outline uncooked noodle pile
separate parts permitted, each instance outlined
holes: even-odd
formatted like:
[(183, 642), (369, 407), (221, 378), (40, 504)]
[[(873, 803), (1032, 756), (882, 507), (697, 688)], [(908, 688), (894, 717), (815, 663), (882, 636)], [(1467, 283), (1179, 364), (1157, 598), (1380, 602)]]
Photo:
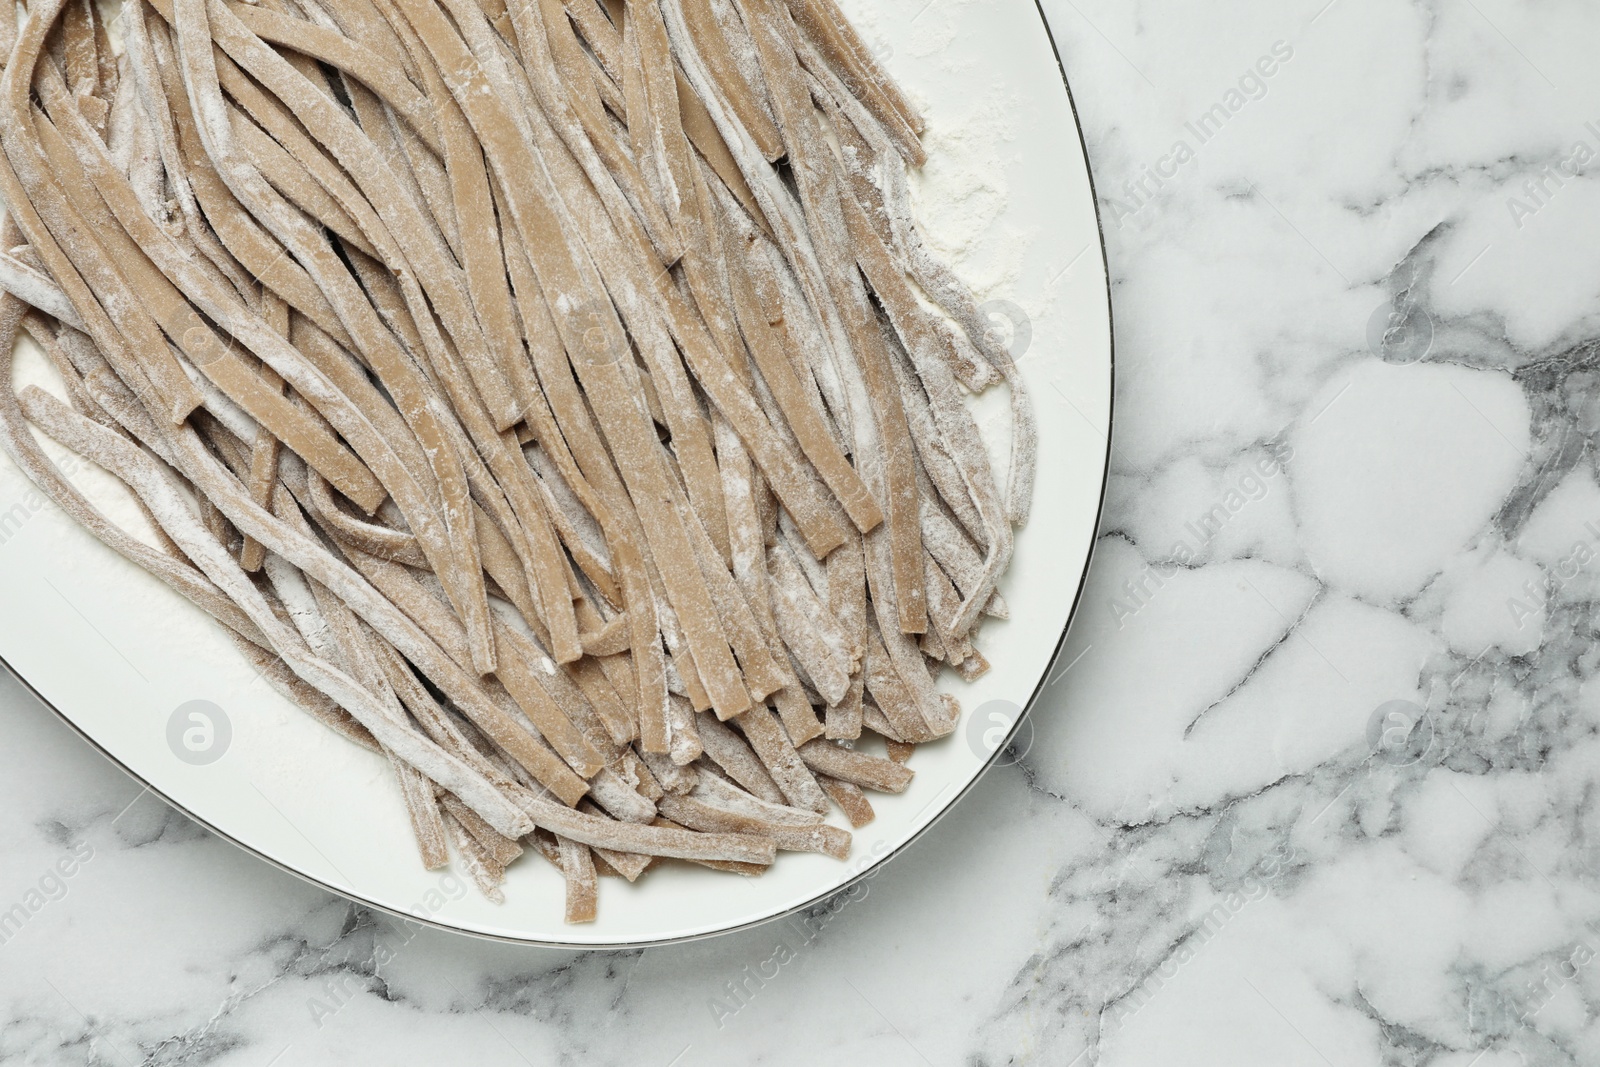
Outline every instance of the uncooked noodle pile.
[[(833, 803), (858, 827), (873, 816), (863, 790), (904, 791), (912, 746), (950, 734), (961, 709), (933, 685), (944, 664), (973, 679), (988, 666), (971, 642), (981, 617), (1006, 615), (996, 587), (1031, 499), (1033, 430), (1024, 384), (963, 283), (925, 250), (909, 215), (909, 168), (922, 166), (921, 120), (830, 0), (482, 0), (128, 0), (109, 28), (90, 0), (32, 0), (19, 29), (0, 19), (0, 192), (9, 210), (0, 270), (0, 440), (29, 477), (98, 538), (216, 618), (276, 688), (317, 719), (392, 762), (425, 867), (458, 861), (491, 899), (525, 847), (540, 852), (565, 875), (568, 922), (594, 918), (597, 872), (634, 879), (661, 857), (754, 875), (786, 848), (845, 857), (851, 834), (823, 821)], [(34, 431), (106, 468), (130, 489), (159, 536), (139, 538), (112, 523), (54, 467)], [(1011, 462), (1000, 485), (963, 398), (1004, 379), (1012, 402)], [(18, 331), (37, 341), (64, 383), (63, 395), (12, 386)]]

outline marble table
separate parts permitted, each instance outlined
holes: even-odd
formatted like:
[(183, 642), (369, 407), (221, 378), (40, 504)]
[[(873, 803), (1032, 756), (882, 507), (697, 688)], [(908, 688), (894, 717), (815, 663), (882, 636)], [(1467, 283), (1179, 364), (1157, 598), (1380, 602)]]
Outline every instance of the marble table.
[[(270, 868), (165, 809), (8, 681), (0, 681), (0, 908), (36, 892), (43, 905), (0, 948), (0, 1064), (626, 1064), (637, 1067), (772, 1063), (1503, 1067), (1600, 1063), (1600, 653), (1591, 611), (1600, 591), (1600, 493), (1590, 439), (1600, 428), (1600, 188), (1586, 171), (1600, 152), (1600, 7), (1575, 0), (1229, 0), (1225, 3), (1046, 0), (1083, 120), (1104, 210), (1118, 328), (1117, 428), (1106, 518), (1077, 626), (1022, 746), (916, 847), (849, 896), (804, 918), (702, 943), (625, 953), (539, 952), (398, 927)], [(945, 7), (976, 0), (934, 0), (917, 24), (935, 48)], [(909, 19), (923, 1), (884, 0)]]

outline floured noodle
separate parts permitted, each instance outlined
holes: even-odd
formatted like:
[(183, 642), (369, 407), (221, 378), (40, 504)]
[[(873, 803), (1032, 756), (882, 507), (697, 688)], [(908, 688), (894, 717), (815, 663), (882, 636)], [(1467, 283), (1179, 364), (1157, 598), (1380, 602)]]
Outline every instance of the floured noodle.
[[(854, 828), (874, 818), (864, 790), (904, 792), (912, 747), (951, 733), (960, 708), (933, 685), (944, 664), (973, 679), (988, 667), (973, 641), (983, 616), (1006, 614), (996, 588), (1032, 490), (1034, 423), (1011, 356), (985, 333), (974, 297), (924, 246), (908, 211), (907, 168), (923, 165), (922, 119), (829, 0), (251, 0), (126, 0), (115, 51), (94, 3), (34, 0), (18, 33), (0, 35), (0, 193), (8, 207), (0, 281), (0, 443), (31, 480), (98, 539), (217, 619), (276, 690), (322, 723), (389, 760), (423, 866), (458, 865), (490, 900), (502, 901), (507, 868), (531, 848), (565, 878), (567, 922), (593, 921), (600, 875), (636, 880), (663, 858), (758, 875), (782, 849), (846, 857), (851, 833), (824, 820), (836, 806)], [(157, 548), (115, 525), (53, 466), (35, 431), (105, 468), (126, 485), (157, 532)], [(1014, 436), (1005, 483), (992, 471), (965, 394), (1004, 381), (1012, 394)], [(24, 332), (46, 352), (67, 398), (13, 384), (13, 345)]]

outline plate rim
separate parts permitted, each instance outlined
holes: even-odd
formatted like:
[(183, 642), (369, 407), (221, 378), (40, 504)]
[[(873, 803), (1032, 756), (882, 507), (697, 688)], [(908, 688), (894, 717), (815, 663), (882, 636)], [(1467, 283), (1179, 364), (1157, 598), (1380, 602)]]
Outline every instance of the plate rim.
[(468, 929), (426, 916), (403, 912), (327, 883), (255, 849), (184, 806), (131, 769), (46, 697), (0, 653), (0, 667), (34, 698), (117, 769), (168, 805), (222, 840), (298, 880), (399, 922), (495, 943), (580, 952), (634, 951), (652, 947), (686, 944), (758, 928), (802, 912), (840, 894), (880, 872), (888, 863), (908, 850), (944, 818), (993, 770), (998, 760), (1032, 714), (1060, 658), (1084, 597), (1089, 571), (1099, 547), (1099, 530), (1103, 521), (1115, 427), (1116, 345), (1115, 316), (1104, 222), (1094, 172), (1075, 95), (1042, 0), (1033, 0), (1066, 93), (1088, 179), (1105, 286), (1107, 325), (1108, 394), (1106, 441), (1095, 508), (1094, 532), (1076, 586), (1074, 596), (1048, 664), (1007, 735), (972, 778), (924, 824), (902, 842), (864, 866), (848, 880), (772, 914), (713, 930), (634, 941), (595, 944), (555, 941)]

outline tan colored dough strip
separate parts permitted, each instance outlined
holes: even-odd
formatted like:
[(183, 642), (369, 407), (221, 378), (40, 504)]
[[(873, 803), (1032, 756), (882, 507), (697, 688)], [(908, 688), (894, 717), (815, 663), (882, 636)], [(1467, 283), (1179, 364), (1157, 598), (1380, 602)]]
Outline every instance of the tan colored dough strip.
[(899, 90), (894, 81), (883, 72), (852, 26), (832, 0), (788, 0), (789, 11), (827, 56), (856, 97), (862, 100), (885, 126), (897, 134), (896, 143), (912, 166), (921, 167), (927, 160), (917, 138), (925, 129), (924, 121)]
[(678, 75), (678, 94), (684, 130), (693, 145), (757, 225), (770, 234), (771, 226), (721, 133), (709, 112), (680, 71)]
[(982, 579), (983, 559), (966, 534), (942, 507), (927, 498), (936, 495), (931, 486), (924, 493), (922, 524), (925, 547), (963, 593), (975, 589)]
[[(898, 738), (918, 742), (932, 740), (934, 735), (922, 713), (914, 690), (910, 689), (891, 661), (876, 626), (869, 622), (864, 668), (865, 687), (889, 722)], [(870, 717), (864, 719), (870, 724)]]
[[(537, 482), (542, 502), (559, 537), (579, 569), (610, 606), (621, 605), (622, 599), (612, 563), (604, 548), (604, 536), (594, 519), (570, 491), (552, 460), (548, 467), (542, 465), (544, 441), (558, 440), (560, 449), (566, 450), (552, 415), (540, 393), (529, 417), (529, 424), (538, 424), (540, 429), (537, 439), (539, 447), (532, 456), (526, 448), (522, 451), (539, 476)], [(585, 626), (580, 618), (580, 628), (593, 629)], [(565, 458), (571, 462), (570, 453)]]
[(603, 188), (595, 163), (601, 163), (645, 227), (664, 264), (675, 261), (681, 253), (678, 237), (659, 202), (650, 195), (637, 161), (623, 147), (600, 108), (599, 98), (586, 92), (582, 72), (589, 63), (577, 41), (560, 0), (530, 0), (512, 16), (525, 53), (524, 62), (532, 86), (544, 102), (554, 124), (598, 188)]
[(153, 125), (153, 135), (160, 164), (152, 187), (148, 188), (150, 199), (146, 205), (153, 217), (174, 231), (181, 229), (203, 255), (225, 274), (242, 293), (256, 280), (245, 272), (219, 240), (217, 235), (201, 215), (178, 142), (172, 111), (167, 104), (163, 82), (155, 68), (156, 59), (143, 3), (130, 3), (120, 11), (124, 52), (143, 111)]
[(504, 882), (505, 871), (460, 822), (447, 813), (444, 818), (451, 837), (455, 843), (458, 855), (469, 876), (485, 898), (496, 904), (504, 904), (504, 894), (500, 887)]
[(459, 228), (451, 210), (442, 163), (425, 145), (415, 131), (400, 120), (374, 93), (356, 79), (344, 79), (345, 88), (362, 130), (372, 141), (399, 183), (405, 188), (408, 196), (417, 203), (424, 222), (431, 224), (438, 237), (455, 256), (460, 254)]
[(105, 20), (96, 6), (91, 3), (89, 9), (96, 49), (98, 90), (97, 98), (103, 101), (111, 101), (120, 89), (120, 70)]
[[(591, 745), (611, 761), (614, 746), (628, 743), (636, 734), (636, 727), (631, 733), (625, 730), (633, 724), (605, 672), (593, 658), (587, 658), (552, 671), (547, 669), (551, 658), (544, 648), (532, 641), (513, 624), (503, 628), (497, 627), (497, 635), (510, 646), (512, 654), (536, 665), (535, 678), (560, 710), (570, 718)], [(486, 563), (493, 561), (499, 553), (485, 549)], [(502, 620), (515, 616), (509, 609), (499, 608)], [(627, 736), (619, 742), (613, 731), (625, 732)], [(482, 527), (486, 532), (494, 532), (492, 524), (485, 523)], [(534, 634), (542, 641), (544, 635)]]
[(302, 6), (308, 16), (337, 28), (351, 41), (358, 41), (397, 65), (403, 74), (415, 83), (420, 77), (417, 67), (401, 41), (395, 26), (387, 20), (369, 0), (337, 0), (330, 2), (313, 1)]
[[(787, 330), (795, 342), (788, 352), (805, 391), (822, 410), (827, 425), (855, 458), (862, 447), (854, 430), (856, 420), (871, 418), (865, 409), (856, 410), (834, 347), (839, 335), (822, 320), (828, 309), (814, 309), (808, 301), (814, 289), (797, 275), (794, 265), (776, 242), (756, 242), (751, 247), (750, 269), (775, 282), (778, 288), (779, 306)], [(866, 480), (865, 464), (856, 457), (857, 472)]]
[(897, 730), (878, 706), (870, 702), (863, 705), (863, 727), (895, 744), (915, 747), (914, 743), (905, 741), (901, 739)]
[(445, 794), (439, 797), (439, 804), (466, 829), (479, 844), (502, 868), (509, 867), (524, 851), (523, 847), (515, 841), (502, 835), (453, 795)]
[(300, 19), (285, 16), (256, 5), (229, 2), (228, 9), (249, 30), (264, 41), (285, 46), (359, 79), (398, 112), (436, 153), (442, 153), (442, 138), (435, 125), (437, 113), (427, 97), (408, 80), (392, 59), (372, 52), (341, 34)]
[(975, 652), (971, 639), (974, 631), (970, 626), (964, 632), (958, 628), (962, 601), (953, 584), (930, 555), (925, 558), (925, 571), (929, 594), (930, 620), (934, 623), (929, 633), (937, 636), (945, 648), (947, 662), (960, 668)]
[(784, 155), (785, 149), (781, 135), (753, 86), (746, 79), (729, 50), (729, 44), (708, 0), (684, 0), (683, 9), (690, 31), (694, 36), (697, 50), (741, 124), (749, 133), (768, 162), (775, 162)]
[[(547, 627), (550, 647), (558, 663), (572, 663), (584, 654), (572, 603), (568, 564), (533, 474), (511, 432), (494, 433), (486, 422), (477, 426), (472, 443), (463, 441), (458, 449), (467, 457), (469, 477), (479, 483), (478, 494), (496, 508), (495, 515), (516, 552), (540, 610), (537, 618)], [(478, 462), (480, 453), (487, 467)]]
[(515, 325), (494, 201), (481, 150), (458, 106), (445, 88), (434, 65), (423, 57), (419, 62), (441, 133), (444, 163), (459, 230), (459, 256), (463, 264), (467, 289), (482, 328), (486, 352), (475, 362), (476, 345), (463, 351), (468, 371), (495, 419), (495, 429), (503, 431), (518, 422), (531, 399), (517, 373), (517, 365), (523, 361)]
[(400, 183), (418, 204), (424, 222), (431, 223), (435, 232), (454, 256), (460, 256), (459, 222), (454, 215), (443, 163), (412, 128), (401, 120), (369, 89), (357, 80), (345, 79), (346, 90), (364, 133), (370, 138)]
[(823, 825), (825, 820), (823, 815), (813, 811), (792, 807), (779, 802), (771, 802), (746, 791), (721, 776), (713, 774), (697, 775), (689, 796), (723, 810), (769, 821), (775, 824), (797, 827), (811, 827)]
[(566, 892), (564, 921), (571, 924), (592, 922), (596, 919), (597, 891), (595, 866), (590, 850), (587, 846), (558, 835), (557, 840), (561, 867), (566, 883)]
[(829, 799), (843, 811), (850, 822), (853, 829), (859, 829), (875, 820), (875, 813), (868, 799), (858, 786), (826, 775), (818, 775), (817, 780)]
[(735, 352), (726, 340), (731, 328), (731, 315), (721, 310), (722, 295), (707, 276), (713, 254), (701, 201), (699, 165), (683, 127), (678, 76), (665, 26), (655, 0), (632, 0), (624, 38), (638, 30), (636, 43), (649, 106), (630, 111), (629, 130), (637, 136), (646, 129), (662, 153), (659, 161), (670, 196), (664, 198), (684, 240), (684, 257), (680, 264), (705, 320), (726, 359), (733, 360)]
[(623, 877), (629, 882), (635, 882), (653, 862), (653, 858), (636, 854), (620, 853), (605, 849), (591, 848), (595, 856), (597, 872), (602, 875), (614, 875)]
[(589, 738), (574, 725), (566, 710), (555, 702), (547, 688), (545, 679), (557, 677), (560, 672), (549, 670), (549, 661), (542, 651), (513, 629), (496, 619), (496, 636), (509, 656), (497, 674), (541, 732), (582, 777), (591, 778), (604, 766), (604, 759)]
[(704, 832), (758, 834), (773, 841), (777, 848), (785, 850), (822, 853), (841, 860), (849, 857), (850, 833), (833, 826), (793, 827), (724, 810), (693, 798), (668, 796), (659, 801), (662, 814), (679, 823)]
[(963, 599), (954, 628), (964, 634), (990, 598), (1003, 570), (1010, 562), (1014, 541), (1005, 505), (996, 488), (975, 420), (962, 402), (947, 366), (929, 358), (918, 360), (886, 332), (885, 343), (890, 349), (906, 411), (927, 409), (912, 418), (921, 435), (931, 427), (938, 435), (936, 441), (921, 438), (920, 454), (931, 456), (944, 452), (961, 477), (962, 489), (954, 492), (958, 499), (963, 491), (978, 512), (988, 547), (979, 578)]
[[(269, 506), (272, 498), (273, 486), (277, 479), (280, 451), (278, 439), (263, 429), (252, 446), (251, 463), (248, 486), (251, 497), (259, 506)], [(263, 289), (261, 295), (263, 317), (276, 332), (287, 339), (289, 332), (289, 308), (286, 302), (269, 290)], [(245, 537), (240, 559), (241, 567), (248, 572), (258, 571), (264, 561), (265, 548), (252, 538)], [(282, 378), (263, 364), (258, 369), (269, 388), (283, 389)]]
[(427, 567), (427, 559), (411, 533), (365, 522), (348, 514), (337, 505), (326, 482), (313, 472), (309, 482), (309, 509), (335, 540), (381, 558), (418, 567)]
[[(826, 562), (829, 605), (845, 636), (846, 641), (865, 652), (866, 632), (867, 593), (864, 555), (860, 543), (852, 541), (831, 555)], [(851, 674), (849, 687), (843, 700), (825, 708), (826, 736), (831, 739), (854, 739), (860, 736), (865, 672), (857, 670)]]
[[(118, 64), (127, 75), (119, 80), (117, 94), (113, 102), (108, 131), (104, 140), (119, 170), (127, 176), (147, 214), (161, 221), (172, 221), (169, 206), (177, 207), (167, 196), (166, 180), (155, 130), (145, 117), (143, 104), (129, 58), (125, 52)], [(237, 277), (229, 274), (230, 281)]]
[(694, 763), (704, 752), (696, 721), (696, 713), (689, 701), (680, 697), (675, 697), (669, 701), (668, 715), (669, 725), (669, 756), (672, 763), (680, 767)]
[(743, 730), (744, 736), (782, 792), (789, 805), (820, 812), (827, 812), (826, 799), (814, 779), (797, 754), (789, 738), (770, 710), (765, 707), (755, 707), (735, 720)]
[[(787, 668), (787, 654), (783, 648), (773, 615), (769, 577), (766, 564), (765, 538), (755, 498), (757, 475), (749, 461), (748, 455), (730, 426), (719, 416), (715, 423), (720, 464), (723, 470), (725, 499), (728, 503), (734, 574), (744, 598), (769, 644), (780, 669)], [(802, 742), (820, 734), (823, 730), (790, 670), (785, 670), (786, 685), (771, 695), (790, 737)]]
[[(740, 234), (727, 232), (728, 259), (739, 266), (728, 272), (741, 329), (755, 362), (806, 455), (861, 532), (868, 532), (883, 521), (883, 512), (853, 468), (802, 387), (786, 352), (795, 344), (784, 323), (784, 315), (774, 280), (757, 269), (752, 276), (740, 267), (749, 260), (735, 253)], [(758, 239), (752, 231), (742, 238), (746, 243)]]
[[(621, 852), (596, 846), (589, 846), (597, 859), (602, 865), (599, 873), (616, 873), (630, 882), (635, 881), (653, 863), (653, 857), (634, 853)], [(602, 817), (606, 814), (586, 798), (578, 804), (578, 809), (586, 814)], [(535, 836), (540, 839), (546, 836), (546, 831), (538, 831)], [(649, 823), (654, 824), (656, 820), (652, 818)]]
[[(602, 11), (601, 0), (563, 0), (568, 14), (598, 63), (611, 79), (621, 82), (621, 37), (619, 27), (613, 23), (609, 7)], [(615, 11), (621, 11), (620, 5)]]
[(53, 280), (31, 266), (6, 253), (0, 253), (0, 288), (68, 325), (81, 329), (83, 324), (71, 301)]
[(759, 758), (744, 739), (730, 727), (706, 713), (699, 713), (697, 725), (705, 756), (716, 763), (735, 781), (756, 796), (773, 803), (784, 803), (784, 794)]
[(755, 496), (757, 474), (742, 443), (725, 419), (717, 414), (713, 424), (729, 529), (731, 571), (752, 611), (766, 630), (774, 631), (765, 559), (765, 541)]
[(69, 0), (62, 17), (60, 44), (67, 82), (85, 115), (103, 136), (106, 117), (105, 102), (96, 96), (101, 91), (100, 62), (97, 54), (96, 33), (97, 14), (89, 0)]
[[(611, 689), (608, 695), (599, 700), (591, 699), (608, 733), (617, 744), (626, 745), (639, 736), (639, 729), (633, 661), (630, 648), (629, 653), (615, 655), (595, 654), (602, 677), (610, 682)], [(581, 624), (588, 625), (601, 617), (586, 597), (574, 603)], [(631, 640), (632, 626), (629, 619), (627, 629)]]
[[(982, 574), (983, 559), (976, 552), (966, 536), (942, 509), (931, 503), (924, 508), (923, 523), (925, 544), (942, 570), (948, 575), (958, 591), (964, 595), (975, 587)], [(990, 596), (983, 609), (983, 614), (1000, 619), (1009, 619), (1009, 605), (997, 589)], [(925, 499), (934, 494), (925, 492)]]
[[(653, 802), (645, 798), (617, 772), (608, 767), (600, 772), (592, 781), (590, 798), (610, 816), (620, 821), (643, 825), (651, 823), (656, 813)], [(651, 755), (652, 760), (665, 758)]]
[(898, 763), (848, 748), (831, 741), (817, 740), (801, 746), (799, 750), (801, 757), (814, 771), (861, 787), (883, 792), (898, 793), (909, 787), (914, 773)]
[[(508, 270), (524, 336), (541, 388), (534, 405), (522, 413), (532, 434), (558, 471), (571, 494), (587, 510), (604, 533), (614, 522), (607, 501), (616, 502), (623, 488), (591, 418), (565, 354), (542, 289), (520, 241), (511, 247), (511, 233), (507, 233)], [(504, 206), (504, 194), (496, 181), (497, 203)]]
[(744, 678), (753, 700), (759, 701), (791, 682), (791, 677), (771, 654), (762, 631), (737, 584), (729, 574), (723, 560), (717, 553), (697, 514), (672, 484), (676, 506), (683, 517), (696, 560), (721, 617), (726, 625), (732, 649), (738, 657)]
[(787, 546), (777, 543), (768, 552), (768, 569), (772, 577), (772, 604), (778, 632), (823, 698), (830, 704), (837, 704), (847, 695), (856, 664), (831, 642), (821, 623), (830, 617), (828, 609), (817, 597), (799, 570)]
[(824, 734), (825, 728), (817, 716), (810, 697), (797, 679), (796, 683), (785, 687), (772, 695), (772, 702), (777, 710), (785, 731), (793, 743), (801, 743)]
[(711, 860), (770, 865), (775, 858), (775, 846), (770, 838), (746, 833), (699, 833), (665, 827), (616, 822), (568, 809), (527, 790), (514, 798), (539, 826), (587, 845), (622, 852), (696, 860)]
[(646, 62), (639, 31), (638, 2), (629, 3), (621, 25), (622, 55), (622, 88), (628, 116), (628, 130), (632, 151), (652, 197), (665, 208), (670, 218), (677, 222), (682, 214), (681, 191), (675, 185), (666, 156), (666, 146), (661, 140), (659, 123), (652, 121), (652, 108), (665, 105), (651, 101), (652, 86), (646, 72)]
[(337, 235), (342, 242), (370, 256), (378, 254), (346, 211), (315, 180), (304, 164), (242, 113), (235, 111), (232, 115), (233, 130), (247, 154), (273, 186), (288, 199)]
[[(747, 389), (750, 384), (747, 358), (730, 300), (721, 242), (714, 219), (714, 201), (683, 125), (680, 94), (689, 90), (677, 73), (665, 25), (654, 2), (636, 4), (640, 56), (644, 62), (650, 107), (634, 124), (648, 123), (663, 151), (662, 162), (677, 199), (677, 223), (685, 241), (685, 254), (679, 266), (711, 339), (723, 360)], [(726, 560), (730, 555), (724, 523), (725, 504), (719, 493), (710, 494), (712, 507), (707, 528)], [(797, 507), (812, 506), (807, 500), (796, 500)]]
[[(758, 876), (766, 872), (768, 865), (727, 861), (694, 859), (689, 861), (697, 865), (721, 872), (743, 875), (749, 877)], [(659, 816), (654, 825), (660, 828), (681, 831), (688, 829), (680, 824)]]

